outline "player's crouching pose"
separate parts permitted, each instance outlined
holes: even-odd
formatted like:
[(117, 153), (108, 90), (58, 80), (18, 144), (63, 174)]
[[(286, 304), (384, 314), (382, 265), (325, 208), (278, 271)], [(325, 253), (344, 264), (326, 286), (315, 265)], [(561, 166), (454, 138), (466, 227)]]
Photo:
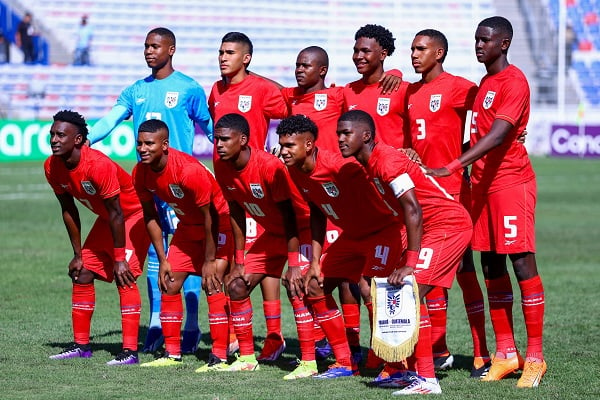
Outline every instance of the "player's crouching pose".
[[(143, 214), (129, 174), (103, 154), (85, 145), (88, 131), (84, 118), (76, 112), (65, 110), (54, 115), (54, 121), (50, 130), (50, 144), (53, 155), (47, 159), (44, 166), (46, 177), (60, 203), (63, 219), (74, 253), (68, 267), (68, 273), (72, 280), (72, 318), (74, 343), (50, 359), (90, 358), (92, 354), (90, 343), (90, 325), (95, 306), (95, 279), (111, 282), (116, 281), (120, 300), (123, 342), (123, 350), (108, 365), (138, 364), (137, 350), (141, 300), (136, 280), (141, 274), (150, 240), (144, 229)], [(81, 226), (79, 214), (74, 199), (78, 200), (98, 216), (83, 245), (81, 243)]]
[[(227, 299), (223, 291), (222, 284), (232, 253), (232, 239), (227, 206), (219, 187), (210, 171), (190, 155), (169, 147), (169, 131), (166, 124), (159, 120), (147, 120), (140, 125), (137, 140), (137, 150), (141, 160), (133, 170), (134, 185), (142, 204), (147, 231), (157, 252), (159, 263), (159, 285), (162, 291), (160, 317), (166, 348), (165, 356), (141, 365), (145, 367), (176, 366), (182, 364), (180, 338), (183, 313), (183, 305), (180, 293), (183, 283), (190, 273), (203, 276), (203, 287), (207, 295), (209, 326), (213, 343), (207, 366), (200, 368), (215, 368), (226, 364), (228, 340), (228, 322)], [(153, 198), (153, 194), (165, 202), (177, 213), (179, 224), (170, 244), (167, 258), (162, 238), (158, 215)]]
[[(387, 278), (391, 284), (399, 284), (405, 276), (414, 273), (419, 287), (420, 305), (420, 317), (419, 335), (414, 354), (407, 359), (408, 371), (399, 365), (388, 365), (372, 383), (381, 387), (400, 387), (393, 395), (428, 394), (442, 393), (434, 371), (430, 322), (425, 297), (432, 288), (438, 286), (447, 288), (451, 287), (460, 261), (469, 243), (472, 233), (472, 225), (467, 211), (433, 179), (426, 176), (419, 164), (411, 161), (404, 153), (376, 140), (375, 124), (371, 116), (362, 110), (353, 110), (342, 115), (338, 123), (338, 134), (341, 152), (344, 157), (353, 157), (364, 166), (386, 203), (398, 212), (405, 215), (407, 230), (406, 264), (395, 271), (396, 277)], [(407, 198), (419, 202), (420, 206), (416, 216), (414, 206), (407, 205)], [(414, 220), (423, 221), (417, 225)]]
[[(226, 285), (231, 298), (231, 310), (234, 329), (240, 345), (240, 356), (226, 371), (255, 371), (259, 366), (254, 351), (252, 324), (253, 311), (249, 293), (267, 277), (281, 278), (286, 261), (288, 265), (284, 280), (293, 309), (302, 356), (299, 366), (283, 379), (295, 379), (311, 376), (317, 373), (315, 358), (313, 318), (302, 298), (301, 289), (294, 284), (301, 278), (302, 270), (307, 268), (309, 254), (300, 255), (299, 250), (310, 250), (309, 212), (306, 204), (291, 180), (285, 167), (277, 157), (249, 145), (250, 128), (246, 118), (234, 113), (222, 116), (215, 125), (215, 147), (218, 157), (214, 162), (215, 174), (229, 204), (235, 245), (235, 259), (230, 273), (226, 278)], [(244, 255), (246, 239), (246, 211), (265, 229)], [(278, 294), (264, 290), (263, 299), (278, 300)], [(276, 351), (277, 357), (285, 348), (285, 341), (278, 337), (279, 347)]]

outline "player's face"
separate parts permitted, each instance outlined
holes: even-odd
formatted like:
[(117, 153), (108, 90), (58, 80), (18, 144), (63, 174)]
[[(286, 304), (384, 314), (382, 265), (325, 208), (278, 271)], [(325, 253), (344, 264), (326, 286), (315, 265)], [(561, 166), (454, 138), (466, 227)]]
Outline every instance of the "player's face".
[(136, 149), (140, 157), (140, 163), (146, 164), (154, 166), (159, 164), (168, 147), (168, 139), (167, 141), (165, 131), (161, 129), (156, 132), (139, 132), (137, 142)]
[(387, 50), (384, 50), (378, 42), (373, 38), (362, 37), (357, 39), (354, 46), (352, 58), (358, 72), (362, 75), (370, 75), (379, 69), (387, 55)]
[(325, 76), (327, 69), (327, 67), (320, 65), (319, 61), (314, 53), (305, 51), (300, 53), (297, 58), (295, 72), (296, 81), (299, 87), (306, 89), (311, 88), (319, 84)]
[(300, 133), (302, 134), (282, 135), (279, 136), (279, 143), (281, 147), (280, 152), (280, 157), (288, 167), (293, 166), (302, 166), (307, 156), (307, 141), (308, 133)]
[(247, 46), (242, 43), (232, 42), (223, 42), (220, 47), (219, 52), (219, 57), (218, 57), (221, 75), (227, 77), (232, 77), (244, 70), (251, 60), (251, 56), (248, 52)]
[(411, 60), (415, 73), (423, 74), (422, 73), (430, 71), (437, 65), (443, 54), (443, 48), (440, 47), (434, 39), (428, 36), (419, 35), (415, 37), (411, 46)]
[(475, 35), (475, 51), (478, 62), (488, 65), (492, 64), (495, 61), (502, 55), (502, 51), (507, 49), (510, 43), (509, 39), (503, 39), (503, 36), (500, 32), (496, 31), (489, 27), (482, 26), (478, 26)]
[(55, 121), (50, 128), (50, 144), (53, 155), (58, 156), (69, 156), (75, 147), (77, 145), (81, 144), (83, 139), (82, 135), (79, 134), (77, 126), (71, 123), (62, 121)]
[(339, 121), (337, 127), (338, 142), (339, 148), (343, 157), (347, 158), (352, 156), (359, 152), (364, 143), (363, 139), (366, 126), (362, 123), (354, 121)]
[(153, 32), (152, 34), (147, 35), (144, 45), (144, 56), (148, 67), (155, 69), (160, 69), (166, 65), (170, 60), (175, 51), (175, 47), (169, 39)]
[(225, 161), (235, 159), (240, 154), (242, 147), (247, 141), (247, 137), (236, 130), (229, 128), (217, 128), (214, 132), (214, 142), (217, 153), (220, 159)]

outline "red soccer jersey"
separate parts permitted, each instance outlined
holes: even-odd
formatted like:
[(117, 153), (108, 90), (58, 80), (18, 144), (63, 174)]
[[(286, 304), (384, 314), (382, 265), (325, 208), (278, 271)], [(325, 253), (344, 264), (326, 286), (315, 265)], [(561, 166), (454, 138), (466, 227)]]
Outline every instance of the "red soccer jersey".
[(287, 107), (280, 91), (274, 84), (254, 75), (249, 75), (239, 83), (226, 85), (221, 79), (214, 83), (208, 100), (209, 110), (215, 124), (223, 115), (230, 113), (236, 113), (244, 116), (248, 121), (250, 128), (250, 146), (259, 149), (264, 149), (268, 131), (270, 119), (279, 119), (287, 117)]
[(329, 88), (306, 94), (303, 93), (299, 87), (282, 89), (282, 93), (287, 104), (290, 115), (304, 115), (310, 118), (318, 127), (318, 137), (315, 144), (321, 149), (337, 152), (339, 152), (337, 133), (337, 122), (342, 113), (344, 101), (343, 94), (343, 87), (337, 87)]
[(227, 201), (235, 201), (247, 211), (267, 232), (281, 235), (285, 234), (283, 216), (277, 203), (290, 199), (296, 214), (298, 231), (309, 227), (309, 212), (308, 207), (291, 180), (286, 167), (278, 158), (269, 153), (251, 148), (251, 155), (247, 164), (243, 169), (238, 171), (228, 162), (218, 159), (214, 161), (215, 174)]
[(410, 189), (414, 189), (422, 211), (424, 232), (434, 229), (443, 229), (449, 232), (458, 232), (462, 231), (471, 224), (467, 213), (463, 206), (452, 198), (437, 182), (434, 178), (425, 175), (419, 164), (413, 162), (403, 153), (390, 146), (380, 143), (374, 148), (367, 166), (367, 170), (375, 185), (384, 198), (399, 214), (404, 215), (401, 206), (397, 199)]
[(410, 146), (410, 137), (404, 137), (403, 130), (403, 119), (405, 115), (405, 98), (408, 82), (403, 81), (398, 91), (394, 91), (389, 94), (383, 95), (379, 83), (365, 85), (361, 79), (348, 84), (344, 88), (345, 111), (354, 110), (362, 110), (370, 114), (375, 123), (377, 140), (397, 148), (405, 148)]
[(167, 163), (164, 169), (159, 172), (153, 172), (149, 165), (139, 163), (134, 167), (133, 174), (134, 185), (141, 201), (152, 201), (153, 194), (168, 204), (176, 213), (181, 225), (204, 225), (204, 215), (198, 208), (212, 202), (219, 214), (219, 223), (220, 231), (227, 230), (230, 226), (228, 206), (213, 175), (206, 167), (193, 157), (176, 149), (170, 148)]
[(526, 76), (516, 67), (510, 64), (505, 70), (493, 75), (486, 75), (482, 80), (473, 107), (473, 116), (471, 130), (471, 142), (472, 146), (490, 131), (494, 120), (501, 119), (506, 121), (513, 125), (513, 129), (506, 135), (502, 144), (491, 150), (482, 158), (473, 163), (471, 174), (473, 189), (481, 193), (489, 193), (525, 182), (536, 177), (531, 164), (525, 146), (515, 140), (526, 129), (530, 112), (530, 91)]
[[(420, 81), (410, 84), (407, 90), (407, 106), (408, 126), (411, 138), (411, 147), (416, 150), (425, 165), (432, 168), (443, 167), (461, 155), (467, 111), (472, 109), (473, 101), (477, 92), (477, 86), (466, 79), (444, 72), (430, 82), (424, 83)], [(456, 194), (460, 193), (463, 178), (461, 169), (448, 177), (436, 178), (441, 185), (451, 194)]]
[(86, 146), (82, 146), (80, 160), (78, 166), (72, 170), (67, 169), (62, 159), (52, 155), (46, 160), (44, 165), (46, 178), (56, 194), (69, 193), (102, 219), (108, 221), (109, 216), (104, 203), (105, 199), (118, 195), (123, 214), (127, 217), (141, 210), (141, 205), (133, 186), (131, 176), (121, 167), (101, 152)]
[(393, 224), (401, 222), (394, 216), (394, 211), (385, 204), (375, 188), (370, 182), (362, 166), (352, 159), (345, 159), (338, 153), (319, 149), (316, 156), (316, 163), (314, 169), (309, 175), (294, 167), (289, 169), (292, 179), (306, 200), (318, 206), (331, 222), (340, 227), (345, 235), (352, 238), (364, 237), (381, 230)]

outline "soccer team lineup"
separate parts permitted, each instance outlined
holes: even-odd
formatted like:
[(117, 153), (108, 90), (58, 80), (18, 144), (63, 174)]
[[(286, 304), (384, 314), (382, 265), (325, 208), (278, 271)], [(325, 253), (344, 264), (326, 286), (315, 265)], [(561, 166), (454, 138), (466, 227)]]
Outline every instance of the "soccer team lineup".
[[(446, 345), (447, 294), (455, 279), (460, 287), (472, 339), (472, 368), (465, 375), (484, 383), (518, 376), (514, 384), (520, 388), (537, 388), (547, 370), (543, 349), (544, 288), (537, 270), (535, 240), (536, 177), (523, 143), (530, 111), (530, 92), (526, 77), (507, 57), (514, 32), (508, 19), (498, 16), (483, 19), (474, 29), (474, 56), (487, 69), (479, 85), (443, 70), (449, 43), (443, 33), (429, 28), (416, 33), (411, 46), (412, 66), (421, 79), (412, 83), (404, 81), (400, 70), (384, 70), (384, 60), (395, 51), (393, 32), (382, 26), (368, 23), (356, 31), (352, 56), (358, 79), (343, 86), (325, 86), (329, 58), (323, 47), (309, 46), (298, 52), (295, 70), (297, 86), (289, 88), (249, 71), (253, 50), (251, 39), (241, 31), (224, 34), (218, 52), (220, 75), (208, 95), (194, 79), (174, 69), (175, 35), (163, 26), (147, 32), (143, 54), (152, 74), (123, 89), (111, 111), (90, 128), (76, 109), (56, 112), (50, 131), (51, 154), (44, 163), (45, 177), (55, 194), (74, 255), (67, 265), (72, 285), (72, 344), (50, 356), (51, 361), (94, 357), (90, 331), (96, 301), (95, 282), (116, 283), (121, 313), (122, 350), (105, 364), (115, 367), (175, 368), (184, 364), (184, 355), (197, 352), (201, 336), (198, 321), (200, 292), (205, 292), (211, 350), (194, 371), (199, 374), (241, 373), (259, 374), (261, 364), (276, 362), (287, 349), (281, 321), (282, 308), (292, 308), (298, 347), (297, 361), (291, 371), (281, 371), (282, 380), (350, 378), (370, 369), (377, 373), (367, 386), (392, 389), (382, 394), (403, 395), (443, 393), (436, 372), (452, 367), (454, 360)], [(138, 161), (130, 172), (93, 147), (128, 117), (133, 119)], [(511, 274), (519, 287), (526, 330), (526, 349), (517, 349), (512, 319), (513, 295)], [(255, 350), (251, 293), (260, 289), (267, 333), (261, 350)], [(191, 154), (196, 127), (214, 144), (211, 170)], [(138, 350), (142, 304), (138, 279), (147, 274), (149, 311), (148, 331)], [(77, 206), (89, 209), (96, 217), (86, 237)], [(280, 120), (276, 130), (278, 146), (266, 148), (270, 120)], [(492, 322), (494, 344), (486, 341), (486, 315)], [(368, 312), (369, 330), (361, 329), (361, 313)], [(154, 360), (141, 362), (138, 352), (154, 353)], [(316, 363), (329, 357), (335, 361), (325, 369)], [(368, 337), (370, 346), (363, 354), (361, 335)], [(474, 261), (473, 251), (480, 252), (480, 260)], [(481, 267), (485, 282), (477, 279)]]

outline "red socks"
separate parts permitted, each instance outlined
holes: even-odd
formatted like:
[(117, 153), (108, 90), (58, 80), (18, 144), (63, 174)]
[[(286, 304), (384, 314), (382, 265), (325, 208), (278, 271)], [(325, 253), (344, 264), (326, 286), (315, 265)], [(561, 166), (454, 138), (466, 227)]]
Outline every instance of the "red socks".
[(301, 354), (301, 360), (306, 361), (314, 361), (315, 359), (314, 321), (312, 315), (305, 301), (301, 300), (296, 296), (290, 299), (293, 308)]
[(137, 351), (141, 306), (141, 299), (139, 289), (136, 283), (132, 283), (132, 287), (118, 287), (118, 291), (120, 299), (121, 318), (123, 345), (123, 349), (128, 349), (133, 351)]
[(412, 364), (411, 358), (415, 359), (416, 369), (419, 375), (425, 378), (435, 378), (431, 338), (431, 324), (426, 304), (420, 304), (420, 311), (419, 339), (418, 339), (413, 356), (409, 357), (409, 365)]
[(74, 339), (75, 343), (84, 345), (90, 343), (90, 335), (91, 321), (95, 306), (95, 288), (93, 283), (87, 284), (83, 284), (73, 283), (72, 290), (72, 320)]
[(426, 296), (426, 302), (431, 324), (431, 338), (433, 354), (436, 356), (441, 355), (448, 352), (446, 340), (447, 311), (448, 301), (448, 294), (447, 289), (440, 287), (434, 287)]
[(183, 305), (180, 293), (173, 295), (163, 294), (161, 296), (161, 304), (160, 319), (165, 342), (166, 351), (172, 356), (178, 357), (181, 356), (181, 346), (180, 344), (181, 328), (183, 317)]
[(267, 338), (271, 336), (278, 335), (282, 338), (281, 329), (281, 300), (263, 301), (263, 307), (265, 319), (266, 320)]
[(241, 356), (254, 355), (254, 350), (253, 331), (252, 326), (253, 312), (250, 297), (240, 300), (230, 300), (231, 312), (233, 326), (239, 343)]
[(462, 291), (465, 308), (471, 331), (473, 343), (473, 353), (474, 357), (489, 357), (486, 338), (484, 305), (483, 294), (475, 272), (465, 272), (457, 274), (457, 280)]
[(346, 336), (344, 322), (336, 303), (331, 294), (324, 296), (306, 298), (311, 305), (322, 329), (325, 333), (334, 353), (337, 363), (351, 368), (350, 350)]
[(360, 347), (360, 304), (341, 304), (342, 311), (348, 342), (351, 347)]
[(538, 275), (530, 279), (519, 282), (520, 290), (521, 288), (522, 306), (527, 334), (527, 348), (526, 357), (543, 360), (543, 330), (545, 299), (544, 290), (541, 279)]
[(513, 293), (509, 275), (506, 274), (501, 277), (496, 279), (486, 281), (490, 311), (490, 315), (496, 339), (496, 352), (505, 354), (513, 353), (517, 351), (514, 339), (513, 320), (512, 310), (513, 302)]
[(223, 292), (221, 292), (207, 296), (208, 310), (208, 320), (212, 343), (212, 353), (222, 360), (226, 360), (229, 336), (229, 319), (227, 303), (227, 298)]

